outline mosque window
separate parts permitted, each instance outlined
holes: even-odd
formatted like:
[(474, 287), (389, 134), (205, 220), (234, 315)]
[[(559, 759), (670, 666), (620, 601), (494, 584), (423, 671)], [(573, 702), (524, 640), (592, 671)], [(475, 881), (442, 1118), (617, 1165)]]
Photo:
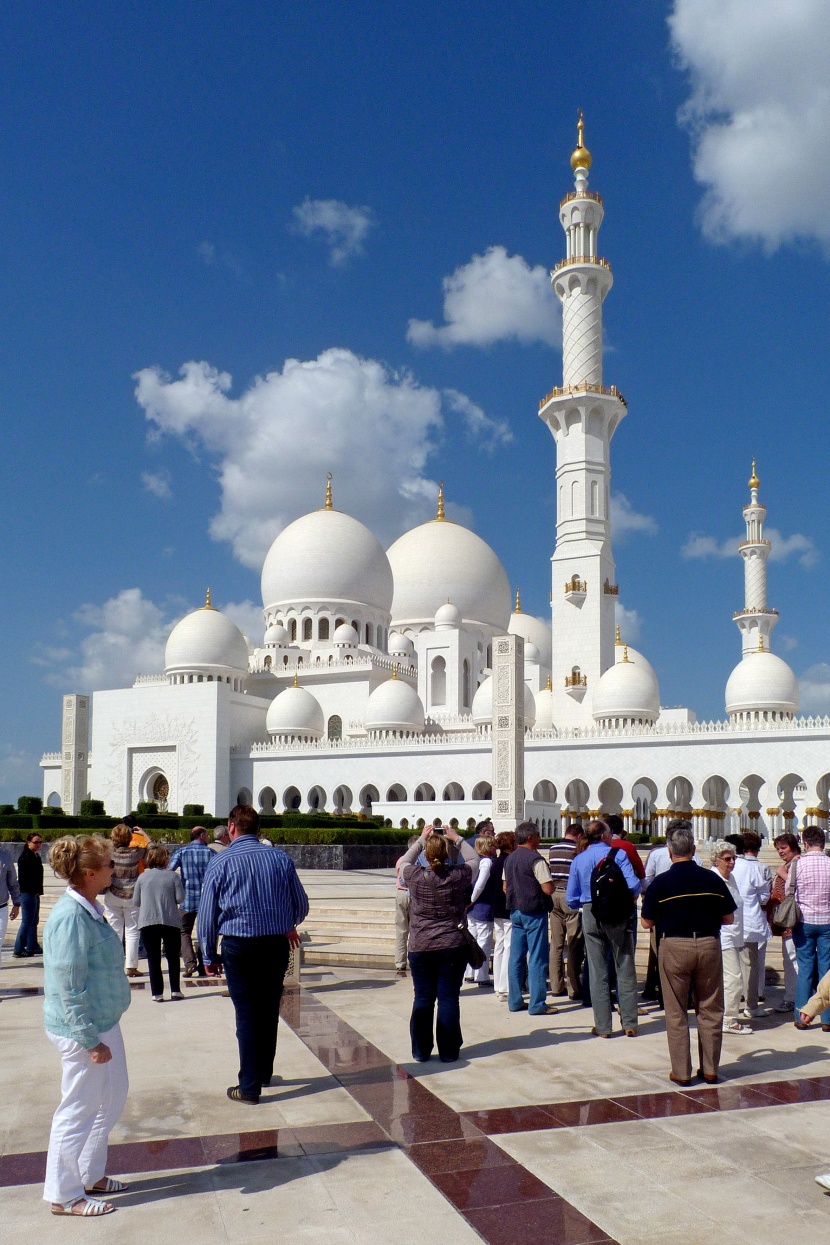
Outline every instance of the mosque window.
[(490, 668), (492, 667), (492, 645), (488, 644), (487, 649), (487, 667)]
[(336, 619), (335, 625), (335, 629), (339, 628), (339, 627), (345, 623), (345, 619), (341, 617)]
[(264, 665), (265, 669), (270, 669), (272, 665), (272, 659), (270, 655), (267, 655), (264, 659)]
[(360, 632), (360, 628), (358, 620), (352, 620), (351, 625), (359, 637)]
[(594, 518), (598, 515), (599, 505), (599, 486), (597, 481), (592, 481), (591, 486), (591, 514)]
[(311, 618), (304, 618), (302, 625), (302, 635), (303, 641), (310, 641), (312, 638), (313, 623)]
[(338, 715), (333, 715), (328, 719), (327, 736), (329, 740), (342, 740), (342, 718)]
[(462, 703), (464, 707), (470, 706), (470, 663), (466, 658), (463, 663), (462, 674)]
[(365, 643), (371, 646), (373, 643), (373, 629), (371, 624), (367, 623), (365, 625)]
[(318, 626), (318, 638), (321, 640), (328, 640), (330, 635), (330, 624), (328, 618), (320, 618)]
[(297, 636), (297, 619), (291, 619), (289, 629), (289, 635), (291, 642), (296, 642)]
[(446, 704), (446, 663), (444, 657), (436, 656), (431, 663), (431, 678), (430, 701), (433, 706), (441, 706)]

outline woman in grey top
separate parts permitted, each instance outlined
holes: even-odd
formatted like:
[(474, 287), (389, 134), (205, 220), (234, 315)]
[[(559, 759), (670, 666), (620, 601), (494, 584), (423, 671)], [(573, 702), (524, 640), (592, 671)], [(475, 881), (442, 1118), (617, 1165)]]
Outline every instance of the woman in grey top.
[(151, 990), (153, 1001), (163, 1002), (163, 979), (161, 963), (162, 944), (167, 962), (171, 994), (171, 1000), (181, 1000), (180, 981), (181, 915), (179, 905), (184, 902), (184, 889), (179, 873), (168, 871), (169, 851), (163, 844), (153, 844), (146, 852), (146, 868), (136, 882), (133, 898), (138, 910), (138, 926), (142, 933), (147, 956)]

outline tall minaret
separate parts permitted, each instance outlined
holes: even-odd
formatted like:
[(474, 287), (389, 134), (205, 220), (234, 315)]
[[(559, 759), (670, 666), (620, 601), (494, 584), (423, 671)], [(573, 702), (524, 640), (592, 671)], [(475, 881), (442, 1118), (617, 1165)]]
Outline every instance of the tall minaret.
[(591, 721), (590, 709), (592, 693), (604, 671), (614, 664), (615, 607), (617, 591), (611, 545), (610, 512), (610, 440), (626, 412), (626, 403), (615, 387), (603, 386), (602, 304), (612, 284), (611, 268), (597, 253), (597, 235), (604, 216), (601, 196), (587, 187), (592, 158), (584, 142), (584, 123), (580, 110), (577, 146), (571, 157), (576, 186), (560, 203), (560, 221), (567, 239), (566, 258), (551, 272), (552, 285), (563, 306), (563, 386), (552, 390), (541, 403), (539, 413), (555, 437), (557, 454), (557, 525), (552, 580), (553, 663), (552, 667), (553, 721), (556, 726), (572, 726)]
[(764, 524), (766, 517), (766, 507), (758, 499), (760, 484), (756, 471), (756, 462), (753, 458), (751, 477), (748, 482), (750, 493), (750, 503), (742, 509), (746, 527), (746, 539), (740, 542), (739, 549), (744, 562), (745, 586), (745, 608), (732, 616), (742, 634), (742, 654), (758, 650), (763, 639), (763, 648), (770, 649), (770, 635), (778, 620), (778, 611), (767, 608), (767, 588), (766, 565), (771, 549), (771, 542), (764, 538)]

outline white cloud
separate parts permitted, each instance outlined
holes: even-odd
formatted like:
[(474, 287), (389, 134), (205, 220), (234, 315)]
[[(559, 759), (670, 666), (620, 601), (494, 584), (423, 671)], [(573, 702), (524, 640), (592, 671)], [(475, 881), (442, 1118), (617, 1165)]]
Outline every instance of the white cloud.
[[(765, 528), (765, 536), (771, 543), (770, 562), (784, 562), (795, 556), (802, 568), (809, 569), (819, 562), (820, 555), (812, 539), (800, 533), (795, 533), (785, 538), (777, 528)], [(692, 559), (727, 558), (739, 555), (739, 539), (733, 536), (719, 543), (716, 538), (700, 533), (691, 533), (681, 550), (682, 556)]]
[(513, 441), (513, 435), (507, 421), (493, 419), (486, 415), (483, 410), (467, 396), (457, 390), (449, 388), (444, 390), (444, 394), (452, 410), (461, 415), (469, 435), (474, 439), (480, 441), (482, 447), (491, 453), (501, 444), (507, 444)]
[(482, 255), (477, 255), (443, 279), (444, 299), (443, 312), (445, 323), (437, 327), (430, 321), (410, 319), (407, 333), (408, 341), (419, 347), (443, 346), (446, 350), (458, 345), (487, 346), (499, 341), (515, 339), (524, 344), (540, 341), (555, 347), (561, 346), (561, 317), (559, 303), (551, 288), (549, 272), (541, 264), (532, 268), (521, 255), (508, 256), (504, 246), (492, 246)]
[(826, 663), (818, 663), (808, 668), (799, 679), (800, 709), (802, 713), (811, 714), (823, 714), (830, 713), (830, 665)]
[(702, 229), (714, 241), (725, 242), (738, 238), (759, 242), (769, 251), (801, 237), (830, 245), (830, 76), (830, 7), (825, 0), (676, 0), (669, 22), (674, 49), (682, 67), (689, 72), (692, 91), (680, 117), (693, 134), (695, 178), (707, 188), (701, 207)]
[(616, 493), (611, 496), (611, 522), (613, 537), (619, 543), (623, 543), (629, 536), (639, 534), (653, 536), (658, 532), (658, 525), (653, 517), (637, 512), (624, 494)]
[(204, 263), (208, 266), (212, 265), (215, 261), (216, 257), (216, 249), (214, 244), (204, 239), (197, 248), (197, 253)]
[(140, 477), (146, 490), (158, 498), (165, 500), (172, 497), (172, 492), (169, 472), (163, 468), (155, 472), (143, 472)]
[(794, 650), (798, 645), (798, 638), (780, 632), (775, 635), (776, 647), (780, 648), (782, 651), (787, 652)]
[(308, 238), (322, 232), (329, 247), (331, 265), (338, 266), (344, 264), (350, 257), (362, 254), (364, 241), (375, 222), (373, 213), (369, 207), (351, 207), (339, 200), (313, 200), (306, 198), (303, 203), (293, 208), (293, 231)]
[[(175, 381), (153, 366), (136, 374), (136, 396), (149, 421), (159, 430), (205, 448), (217, 463), (222, 505), (209, 530), (215, 539), (230, 541), (240, 562), (258, 570), (273, 539), (288, 522), (323, 502), (326, 471), (334, 469), (334, 505), (362, 519), (382, 540), (391, 540), (412, 525), (433, 517), (437, 485), (425, 475), (425, 466), (445, 428), (440, 392), (421, 385), (406, 371), (395, 372), (377, 361), (362, 359), (345, 349), (330, 349), (312, 361), (287, 360), (282, 369), (258, 378), (237, 398), (229, 396), (231, 376), (203, 362), (187, 362)], [(469, 430), (491, 439), (505, 433), (482, 416), (472, 421), (462, 394), (446, 404), (451, 413), (461, 410)]]
[(615, 622), (620, 627), (621, 637), (624, 643), (634, 643), (640, 638), (641, 620), (639, 613), (633, 609), (627, 609), (618, 598), (615, 603)]
[(238, 603), (230, 602), (219, 607), (240, 629), (257, 647), (262, 643), (264, 631), (264, 623), (262, 606), (250, 600), (250, 598)]

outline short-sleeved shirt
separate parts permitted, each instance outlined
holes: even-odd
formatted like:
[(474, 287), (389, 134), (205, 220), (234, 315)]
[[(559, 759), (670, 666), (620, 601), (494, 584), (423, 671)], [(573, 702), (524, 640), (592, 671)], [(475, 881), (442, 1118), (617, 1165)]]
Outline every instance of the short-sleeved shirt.
[(678, 861), (667, 871), (654, 878), (647, 890), (642, 905), (642, 917), (656, 922), (658, 933), (661, 937), (720, 937), (722, 918), (734, 912), (736, 905), (723, 879), (711, 870), (704, 869), (691, 861)]

